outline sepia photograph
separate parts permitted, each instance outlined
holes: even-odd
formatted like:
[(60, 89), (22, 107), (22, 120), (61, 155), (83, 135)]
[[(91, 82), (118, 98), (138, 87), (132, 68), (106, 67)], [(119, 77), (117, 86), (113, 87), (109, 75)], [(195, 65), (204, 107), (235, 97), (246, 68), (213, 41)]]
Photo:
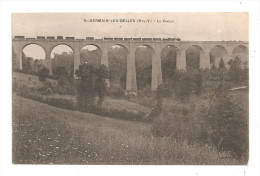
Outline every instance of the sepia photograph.
[(249, 13), (239, 12), (172, 13), (159, 12), (155, 13), (12, 13), (12, 164), (19, 164), (128, 165), (248, 165), (249, 155)]
[(48, 175), (77, 176), (95, 175), (132, 176), (136, 175), (163, 176), (252, 176), (259, 175), (260, 151), (260, 78), (259, 60), (260, 36), (260, 2), (256, 0), (208, 1), (98, 1), (66, 1), (62, 0), (48, 1), (14, 1), (0, 0), (0, 143), (0, 176), (44, 176)]

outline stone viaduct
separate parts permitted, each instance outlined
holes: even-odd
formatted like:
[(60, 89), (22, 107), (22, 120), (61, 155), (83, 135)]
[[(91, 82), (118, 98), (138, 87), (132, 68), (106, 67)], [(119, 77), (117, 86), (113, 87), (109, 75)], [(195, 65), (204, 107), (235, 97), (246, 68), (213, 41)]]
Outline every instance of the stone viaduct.
[(62, 36), (52, 37), (47, 37), (39, 36), (36, 38), (26, 38), (23, 36), (15, 36), (12, 40), (12, 48), (15, 53), (14, 64), (15, 69), (19, 69), (22, 70), (22, 51), (27, 45), (34, 44), (41, 46), (45, 52), (46, 65), (52, 75), (51, 57), (51, 53), (52, 49), (58, 45), (66, 45), (70, 47), (73, 51), (74, 57), (74, 70), (78, 69), (80, 62), (80, 53), (82, 48), (87, 45), (93, 45), (100, 49), (101, 53), (101, 64), (108, 66), (108, 52), (110, 47), (117, 45), (124, 47), (127, 51), (127, 70), (126, 91), (137, 91), (137, 86), (136, 82), (135, 53), (136, 49), (140, 46), (146, 46), (152, 49), (153, 53), (152, 60), (152, 77), (151, 86), (152, 90), (156, 89), (158, 85), (162, 83), (161, 53), (162, 49), (167, 46), (171, 46), (175, 48), (177, 53), (176, 64), (177, 69), (186, 69), (186, 52), (190, 47), (194, 47), (198, 49), (200, 53), (200, 68), (210, 68), (210, 52), (213, 47), (217, 47), (221, 48), (224, 52), (222, 57), (225, 63), (231, 58), (234, 57), (234, 51), (237, 47), (241, 47), (247, 50), (247, 56), (248, 52), (249, 43), (244, 41), (178, 41), (173, 39), (149, 38), (113, 38), (95, 39), (92, 37), (86, 37), (86, 39), (76, 39), (73, 37), (69, 37), (63, 38)]

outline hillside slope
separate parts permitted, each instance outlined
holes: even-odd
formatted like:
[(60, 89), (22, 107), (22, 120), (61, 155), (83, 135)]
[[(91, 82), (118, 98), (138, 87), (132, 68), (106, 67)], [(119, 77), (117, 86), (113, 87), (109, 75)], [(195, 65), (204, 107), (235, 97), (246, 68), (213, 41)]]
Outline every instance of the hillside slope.
[(186, 142), (178, 143), (169, 138), (157, 138), (152, 136), (150, 132), (150, 125), (146, 123), (120, 120), (95, 115), (56, 108), (34, 101), (13, 95), (13, 163), (38, 163), (42, 164), (46, 163), (65, 164), (239, 164), (238, 161), (229, 158), (227, 154), (218, 152), (212, 148), (207, 146), (189, 146)]
[[(131, 112), (136, 114), (141, 113), (146, 114), (150, 113), (151, 109), (151, 108), (125, 100), (126, 99), (118, 99), (106, 96), (103, 103), (103, 107), (106, 109), (111, 110), (126, 111)], [(42, 82), (40, 82), (38, 77), (33, 75), (25, 74), (23, 73), (13, 72), (13, 84), (19, 84), (24, 85), (27, 87), (34, 88), (36, 89), (43, 86), (45, 84)], [(45, 97), (63, 98), (71, 100), (76, 103), (76, 96), (70, 95), (61, 95), (53, 93), (49, 95), (45, 95)], [(57, 84), (57, 80), (48, 79), (47, 77), (47, 81), (50, 81), (53, 85)]]

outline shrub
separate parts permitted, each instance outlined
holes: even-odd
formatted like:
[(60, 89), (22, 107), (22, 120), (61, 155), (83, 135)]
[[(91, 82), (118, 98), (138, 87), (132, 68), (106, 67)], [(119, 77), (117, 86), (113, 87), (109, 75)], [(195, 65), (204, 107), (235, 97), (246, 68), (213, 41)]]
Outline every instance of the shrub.
[(163, 98), (169, 97), (171, 95), (171, 91), (170, 90), (167, 86), (166, 84), (160, 84), (157, 89), (156, 92), (156, 97), (157, 103), (156, 107), (160, 112), (162, 108), (162, 104)]
[(176, 83), (175, 91), (176, 97), (182, 100), (183, 102), (189, 100), (190, 97), (192, 92), (191, 76), (189, 72), (182, 72), (179, 77), (179, 78)]
[(192, 118), (188, 118), (180, 115), (176, 115), (172, 113), (168, 112), (166, 113), (161, 113), (158, 117), (154, 119), (152, 127), (152, 134), (157, 137), (170, 137), (174, 140), (179, 141), (186, 141), (191, 144), (199, 143), (200, 141), (201, 130), (199, 124), (192, 120)]
[(172, 125), (174, 125), (174, 123), (172, 123), (174, 118), (174, 114), (169, 113), (167, 114), (160, 113), (162, 114), (158, 116), (158, 117), (154, 119), (152, 127), (152, 134), (157, 137), (163, 137), (168, 136), (168, 137), (172, 135), (174, 130)]
[[(57, 97), (42, 95), (34, 91), (30, 88), (24, 85), (21, 85), (19, 89), (19, 91), (17, 91), (17, 95), (22, 96), (22, 97), (31, 99), (42, 103), (46, 103), (47, 104), (55, 107), (67, 109), (74, 110), (76, 109), (75, 102), (72, 100), (67, 98)], [(44, 91), (49, 91), (49, 88), (48, 88)]]
[(236, 101), (233, 100), (232, 96), (229, 95), (228, 91), (228, 87), (224, 84), (220, 84), (217, 88), (215, 92), (215, 98), (211, 103), (209, 107), (205, 112), (200, 114), (202, 117), (205, 123), (208, 127), (208, 135), (213, 145), (222, 151), (229, 151), (235, 156), (240, 158), (248, 154), (248, 129), (247, 118), (243, 110)]
[(218, 68), (214, 65), (216, 64), (212, 64), (210, 69), (215, 70)]
[(236, 56), (235, 59), (231, 59), (228, 63), (230, 65), (229, 72), (228, 72), (230, 80), (234, 82), (238, 82), (242, 81), (242, 77), (243, 73), (241, 66), (241, 62), (239, 58), (239, 57)]
[(45, 67), (43, 67), (39, 72), (39, 81), (43, 82), (46, 81), (46, 77), (48, 76), (49, 70)]
[(57, 76), (58, 78), (63, 77), (68, 77), (69, 73), (68, 75), (68, 72), (65, 67), (57, 66), (59, 67), (56, 67), (53, 71), (53, 75)]
[(138, 96), (145, 97), (151, 97), (152, 95), (152, 91), (150, 86), (146, 85), (145, 87), (139, 90), (138, 91)]
[(19, 90), (20, 84), (16, 82), (13, 82), (12, 85), (12, 91), (14, 92), (18, 92)]
[(245, 81), (245, 84), (248, 85), (249, 85), (249, 73), (248, 62), (245, 62), (244, 65), (242, 76), (243, 81)]
[(203, 81), (209, 81), (210, 79), (210, 70), (212, 70), (212, 67), (211, 69), (207, 68), (206, 69), (202, 69), (203, 79)]
[(75, 104), (73, 100), (65, 98), (57, 97), (46, 97), (45, 102), (44, 101), (42, 102), (56, 107), (67, 109), (74, 110), (76, 110)]
[(102, 116), (111, 117), (120, 119), (125, 120), (144, 121), (146, 119), (143, 119), (143, 118), (145, 114), (141, 112), (135, 113), (125, 110), (109, 109), (98, 107), (94, 107), (90, 110), (85, 110), (85, 112), (96, 114)]
[(167, 99), (169, 100), (165, 100), (163, 104), (163, 111), (167, 111), (172, 113), (176, 115), (180, 115), (184, 117), (189, 115), (193, 114), (196, 109), (196, 105), (190, 102), (191, 103), (182, 103), (177, 100), (173, 99)]
[(221, 70), (225, 70), (226, 69), (225, 64), (223, 58), (221, 58), (219, 64), (219, 69)]
[(57, 83), (59, 83), (53, 88), (55, 93), (62, 94), (75, 95), (76, 93), (76, 89), (75, 80), (73, 78), (63, 77), (65, 76), (60, 76), (58, 79)]
[(195, 88), (195, 92), (196, 94), (200, 94), (202, 90), (203, 82), (203, 74), (201, 70), (196, 70), (192, 73), (193, 77), (193, 81)]
[(104, 100), (106, 89), (107, 84), (105, 80), (109, 78), (109, 74), (108, 69), (105, 65), (101, 65), (96, 71), (96, 75), (97, 77), (95, 81), (95, 89), (98, 97), (99, 97), (98, 104), (101, 108), (101, 106)]
[(106, 90), (106, 94), (109, 96), (116, 97), (124, 97), (125, 95), (124, 89), (117, 87), (110, 87)]
[(38, 90), (41, 94), (48, 95), (52, 93), (53, 93), (53, 86), (51, 82), (49, 81), (45, 81), (43, 86), (39, 87)]
[(64, 67), (59, 66), (55, 68), (53, 72), (53, 76), (56, 77), (57, 81), (58, 84), (55, 86), (54, 91), (59, 94), (64, 94), (75, 95), (76, 93), (75, 83), (74, 78), (70, 77), (70, 76), (66, 68)]

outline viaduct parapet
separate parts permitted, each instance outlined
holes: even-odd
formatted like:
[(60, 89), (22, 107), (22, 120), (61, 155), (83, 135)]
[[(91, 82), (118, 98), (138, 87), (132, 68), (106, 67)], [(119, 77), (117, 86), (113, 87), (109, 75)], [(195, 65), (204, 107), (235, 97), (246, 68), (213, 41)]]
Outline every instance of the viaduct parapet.
[(152, 60), (152, 76), (151, 87), (154, 91), (162, 82), (161, 54), (163, 47), (171, 46), (175, 48), (177, 53), (176, 64), (177, 69), (186, 69), (186, 52), (190, 47), (194, 47), (198, 49), (200, 53), (200, 68), (210, 68), (210, 51), (215, 47), (220, 47), (223, 51), (221, 56), (226, 64), (229, 60), (235, 56), (234, 52), (236, 48), (240, 47), (246, 50), (247, 60), (248, 58), (248, 53), (249, 43), (246, 41), (181, 41), (178, 39), (170, 38), (166, 39), (156, 38), (112, 38), (96, 39), (93, 37), (87, 37), (84, 39), (76, 39), (73, 37), (67, 37), (57, 36), (56, 38), (52, 36), (44, 37), (46, 36), (39, 36), (36, 38), (26, 38), (23, 36), (15, 36), (12, 40), (12, 47), (16, 57), (14, 60), (14, 68), (22, 70), (22, 51), (27, 45), (34, 44), (41, 46), (45, 52), (46, 65), (52, 75), (51, 55), (52, 49), (59, 45), (67, 45), (73, 50), (74, 58), (74, 70), (78, 69), (80, 62), (80, 54), (83, 47), (87, 45), (93, 45), (100, 49), (101, 53), (101, 64), (108, 66), (108, 52), (111, 47), (117, 45), (124, 47), (127, 51), (127, 70), (126, 91), (137, 91), (136, 78), (135, 52), (139, 46), (146, 46), (152, 49), (153, 53)]

